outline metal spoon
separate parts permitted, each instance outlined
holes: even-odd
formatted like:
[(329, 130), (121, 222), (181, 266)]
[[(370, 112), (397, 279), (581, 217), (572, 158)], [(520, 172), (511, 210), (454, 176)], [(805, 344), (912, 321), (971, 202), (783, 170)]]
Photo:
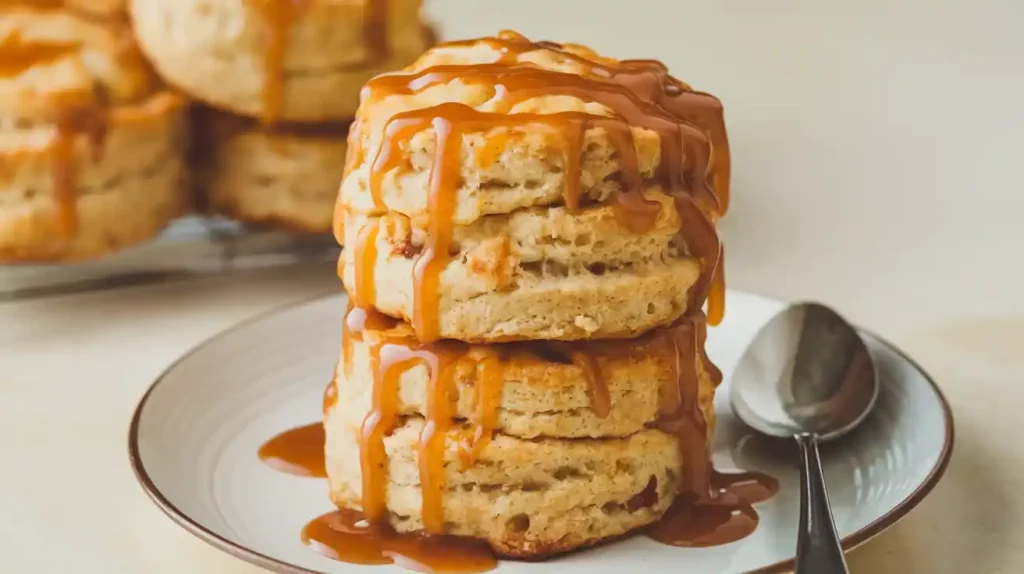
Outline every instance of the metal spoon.
[(759, 332), (741, 358), (733, 375), (730, 399), (735, 414), (749, 426), (767, 435), (796, 438), (801, 456), (801, 510), (795, 570), (797, 574), (834, 574), (848, 571), (831, 512), (818, 450), (818, 443), (839, 438), (854, 429), (869, 413), (878, 395), (878, 379), (873, 359), (858, 332), (832, 309), (816, 303), (803, 303), (790, 306), (771, 319)]

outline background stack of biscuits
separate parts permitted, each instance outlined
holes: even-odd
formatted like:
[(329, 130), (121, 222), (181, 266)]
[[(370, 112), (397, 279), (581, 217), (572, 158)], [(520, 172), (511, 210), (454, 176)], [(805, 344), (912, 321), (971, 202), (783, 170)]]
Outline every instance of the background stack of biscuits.
[(0, 4), (0, 130), (12, 136), (0, 139), (0, 262), (74, 260), (99, 256), (153, 237), (176, 217), (192, 209), (216, 213), (244, 222), (272, 224), (306, 232), (329, 233), (338, 184), (343, 172), (347, 126), (357, 107), (360, 87), (372, 76), (409, 64), (433, 41), (420, 20), (420, 0), (14, 0)]
[[(703, 287), (717, 260), (703, 261), (691, 252), (689, 230), (659, 174), (663, 147), (658, 135), (588, 97), (595, 89), (620, 97), (626, 89), (612, 79), (620, 63), (577, 46), (530, 42), (512, 32), (497, 37), (438, 45), (400, 74), (369, 83), (350, 140), (350, 164), (342, 184), (338, 221), (346, 246), (339, 267), (351, 304), (344, 323), (342, 356), (325, 399), (326, 458), (333, 502), (402, 531), (461, 535), (485, 540), (500, 557), (537, 558), (595, 543), (656, 522), (690, 485), (684, 476), (707, 469), (707, 446), (713, 424), (712, 396), (720, 375), (704, 354)], [(640, 181), (650, 222), (639, 230), (620, 201), (630, 181)], [(689, 90), (681, 83), (663, 86), (652, 72), (653, 87), (674, 95)], [(641, 92), (626, 96), (637, 109), (646, 109)], [(712, 238), (714, 214), (706, 214)]]
[(180, 97), (162, 88), (133, 44), (130, 31), (115, 2), (77, 0), (66, 10), (58, 1), (0, 2), (0, 263), (14, 261), (76, 260), (95, 256), (151, 238), (182, 212), (188, 202), (183, 165), (186, 106)]

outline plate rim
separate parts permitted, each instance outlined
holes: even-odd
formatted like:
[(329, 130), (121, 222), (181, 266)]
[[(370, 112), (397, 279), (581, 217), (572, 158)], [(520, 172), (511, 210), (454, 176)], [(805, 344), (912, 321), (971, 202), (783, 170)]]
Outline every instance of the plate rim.
[[(200, 540), (241, 560), (279, 574), (322, 574), (322, 572), (295, 565), (272, 557), (221, 536), (199, 523), (175, 506), (156, 486), (143, 464), (139, 447), (139, 429), (146, 404), (154, 391), (178, 365), (215, 341), (268, 318), (331, 298), (346, 295), (342, 292), (324, 294), (275, 307), (253, 315), (205, 338), (194, 345), (163, 369), (150, 385), (135, 407), (128, 431), (128, 458), (135, 478), (149, 499), (173, 522)], [(845, 553), (870, 540), (897, 523), (919, 504), (938, 484), (946, 471), (952, 455), (955, 439), (954, 419), (950, 403), (933, 377), (915, 360), (893, 343), (870, 330), (858, 327), (859, 331), (867, 334), (915, 368), (935, 392), (943, 412), (945, 431), (942, 449), (938, 460), (922, 483), (888, 512), (843, 538), (840, 543)], [(744, 574), (778, 574), (792, 571), (795, 566), (795, 557), (748, 571)], [(729, 292), (740, 293), (773, 302), (785, 303), (779, 299), (751, 292), (730, 289)]]

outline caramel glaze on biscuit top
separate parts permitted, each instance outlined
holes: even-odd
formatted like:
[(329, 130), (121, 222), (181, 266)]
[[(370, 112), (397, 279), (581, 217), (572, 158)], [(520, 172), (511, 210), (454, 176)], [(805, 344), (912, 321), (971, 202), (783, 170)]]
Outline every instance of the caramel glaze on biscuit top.
[[(501, 396), (506, 358), (511, 354), (532, 354), (545, 361), (555, 357), (576, 364), (587, 379), (592, 408), (599, 414), (609, 412), (608, 390), (596, 366), (595, 355), (613, 352), (614, 342), (568, 343), (539, 341), (493, 345), (472, 345), (450, 340), (421, 343), (395, 319), (354, 306), (345, 316), (343, 339), (344, 371), (350, 369), (352, 340), (369, 343), (374, 382), (371, 411), (364, 418), (360, 435), (363, 500), (361, 509), (368, 522), (387, 523), (388, 512), (385, 501), (387, 483), (384, 438), (394, 431), (399, 421), (399, 382), (404, 372), (420, 364), (427, 366), (429, 377), (424, 427), (419, 442), (420, 477), (423, 494), (423, 523), (428, 533), (443, 534), (444, 446), (454, 421), (453, 404), (456, 376), (460, 369), (476, 370), (478, 375), (477, 417), (458, 441), (462, 466), (471, 466), (493, 436)], [(698, 367), (708, 372), (715, 385), (721, 381), (721, 374), (705, 355), (706, 324), (700, 311), (687, 316), (672, 327), (658, 330), (627, 344), (632, 348), (642, 347), (675, 357), (673, 383), (662, 388), (657, 428), (678, 437), (681, 458), (685, 461), (683, 491), (710, 496), (712, 474), (708, 449), (709, 427), (699, 405)], [(325, 394), (325, 410), (332, 408), (338, 392), (329, 387)]]
[[(263, 115), (261, 119), (267, 123), (274, 123), (279, 115), (281, 106), (284, 77), (284, 62), (288, 47), (288, 37), (295, 21), (307, 7), (311, 0), (245, 0), (251, 3), (259, 10), (267, 26), (267, 34), (264, 52), (264, 68), (267, 79), (262, 92), (263, 106)], [(366, 0), (363, 18), (363, 40), (373, 62), (378, 62), (387, 57), (389, 50), (387, 30), (388, 24), (388, 0)]]
[[(501, 54), (497, 62), (465, 66), (434, 66), (417, 73), (382, 75), (368, 83), (362, 94), (363, 103), (395, 94), (410, 94), (453, 79), (494, 87), (499, 112), (486, 112), (455, 102), (397, 113), (385, 125), (382, 144), (372, 163), (369, 187), (375, 210), (383, 212), (382, 183), (386, 173), (402, 166), (400, 144), (420, 131), (433, 130), (437, 141), (429, 191), (426, 247), (415, 263), (413, 324), (420, 341), (431, 341), (439, 337), (438, 290), (440, 272), (449, 263), (462, 134), (502, 127), (542, 126), (561, 135), (566, 183), (563, 196), (567, 209), (576, 210), (580, 207), (579, 160), (583, 132), (591, 126), (605, 129), (623, 164), (624, 191), (612, 200), (619, 218), (629, 230), (645, 232), (655, 221), (660, 205), (643, 197), (643, 185), (630, 128), (636, 125), (659, 133), (662, 157), (656, 176), (674, 198), (689, 252), (702, 263), (701, 278), (691, 291), (690, 309), (699, 308), (708, 299), (709, 322), (716, 325), (722, 318), (724, 292), (723, 251), (713, 222), (724, 213), (728, 198), (729, 172), (728, 147), (720, 102), (712, 96), (694, 91), (669, 75), (663, 64), (649, 60), (615, 61), (585, 58), (552, 42), (534, 43), (517, 34), (505, 31), (496, 37), (446, 44), (441, 47), (480, 43), (489, 44)], [(616, 114), (610, 117), (578, 112), (563, 112), (551, 114), (503, 113), (517, 103), (541, 95), (568, 95), (609, 107)], [(355, 245), (355, 303), (361, 307), (372, 304), (376, 230), (362, 229)], [(590, 75), (584, 76), (543, 69), (520, 62), (519, 55), (538, 50), (548, 50), (585, 65)], [(350, 153), (346, 173), (362, 162), (358, 120), (350, 133)], [(500, 153), (502, 138), (488, 143)]]

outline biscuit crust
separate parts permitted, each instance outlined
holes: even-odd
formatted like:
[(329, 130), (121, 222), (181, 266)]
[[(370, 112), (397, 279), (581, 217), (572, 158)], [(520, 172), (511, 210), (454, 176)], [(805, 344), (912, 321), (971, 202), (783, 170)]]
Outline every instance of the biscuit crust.
[[(407, 65), (423, 52), (430, 38), (421, 28), (418, 0), (390, 0), (379, 39), (369, 40), (363, 22), (375, 0), (309, 0), (291, 13), (275, 12), (277, 4), (286, 8), (293, 3), (264, 0), (129, 0), (135, 31), (142, 48), (166, 81), (206, 104), (242, 115), (284, 122), (325, 122), (351, 119), (359, 103), (359, 87), (375, 75)], [(268, 61), (269, 37), (278, 37), (280, 61)], [(267, 97), (268, 85), (280, 93), (269, 103)], [(374, 43), (383, 43), (383, 49), (373, 50)]]
[(196, 160), (200, 164), (197, 184), (206, 208), (240, 221), (277, 226), (306, 233), (330, 233), (338, 187), (342, 177), (345, 158), (347, 125), (335, 124), (320, 126), (315, 129), (282, 126), (271, 129), (254, 122), (206, 109), (193, 124), (197, 126), (194, 136), (201, 151)]

